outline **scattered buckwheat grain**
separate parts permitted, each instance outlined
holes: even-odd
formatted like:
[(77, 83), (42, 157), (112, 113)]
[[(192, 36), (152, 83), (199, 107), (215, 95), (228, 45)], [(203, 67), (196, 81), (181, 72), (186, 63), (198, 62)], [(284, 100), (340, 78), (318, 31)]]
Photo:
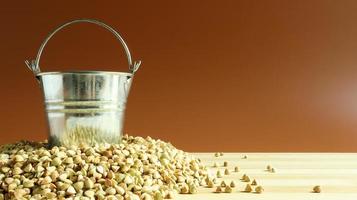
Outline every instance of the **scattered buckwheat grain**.
[(247, 184), (244, 190), (244, 192), (251, 192), (253, 190), (250, 184)]
[(224, 192), (227, 193), (232, 193), (232, 188), (230, 186), (226, 186)]
[(262, 186), (258, 186), (255, 188), (255, 192), (258, 193), (262, 193), (264, 190)]
[(321, 187), (318, 185), (313, 187), (313, 192), (316, 193), (321, 193)]

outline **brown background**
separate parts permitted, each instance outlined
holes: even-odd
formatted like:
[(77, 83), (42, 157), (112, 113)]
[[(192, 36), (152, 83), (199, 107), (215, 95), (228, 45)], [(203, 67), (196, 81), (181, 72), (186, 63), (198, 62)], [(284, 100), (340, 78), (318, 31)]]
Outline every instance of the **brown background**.
[[(69, 20), (77, 18), (94, 18), (102, 20), (120, 31), (127, 42), (135, 60), (140, 59), (144, 62), (135, 79), (129, 99), (125, 131), (135, 135), (147, 135), (169, 141), (178, 147), (188, 151), (357, 151), (357, 1), (316, 1), (251, 1), (217, 1), (125, 1), (105, 1), (94, 3), (90, 1), (71, 1), (58, 3), (33, 1), (24, 1), (17, 3), (2, 2), (0, 10), (1, 25), (0, 40), (1, 69), (0, 88), (1, 93), (0, 144), (14, 142), (21, 139), (42, 140), (46, 138), (46, 124), (40, 87), (22, 61), (34, 58), (40, 44), (47, 34), (57, 26)], [(41, 64), (43, 71), (79, 69), (108, 70), (122, 71), (127, 69), (124, 55), (121, 47), (111, 34), (91, 24), (78, 24), (62, 31), (53, 38), (45, 50)]]

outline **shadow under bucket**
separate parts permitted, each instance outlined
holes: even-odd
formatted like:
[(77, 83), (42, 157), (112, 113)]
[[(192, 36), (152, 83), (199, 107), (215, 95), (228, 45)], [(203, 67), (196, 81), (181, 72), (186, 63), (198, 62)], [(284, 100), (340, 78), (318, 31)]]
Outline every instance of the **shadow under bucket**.
[[(141, 61), (132, 63), (130, 52), (122, 37), (113, 29), (104, 23), (90, 19), (79, 19), (64, 24), (52, 32), (41, 45), (36, 60), (30, 61), (25, 61), (27, 65), (33, 72), (40, 83), (43, 92), (48, 122), (49, 136), (49, 146), (64, 146), (93, 145), (101, 143), (119, 143), (121, 139), (124, 120), (126, 103), (135, 71), (139, 68)], [(58, 31), (68, 25), (83, 22), (93, 23), (101, 26), (113, 33), (123, 46), (127, 56), (130, 72), (83, 71), (59, 72), (41, 72), (39, 65), (39, 61), (43, 50), (49, 39)]]

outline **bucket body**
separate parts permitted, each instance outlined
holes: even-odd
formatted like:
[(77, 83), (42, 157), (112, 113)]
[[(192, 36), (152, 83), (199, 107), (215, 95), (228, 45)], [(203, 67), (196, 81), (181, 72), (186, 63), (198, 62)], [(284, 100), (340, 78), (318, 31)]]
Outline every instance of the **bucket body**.
[(90, 145), (94, 145), (98, 143), (116, 143), (120, 142), (122, 134), (124, 119), (125, 108), (128, 95), (133, 77), (130, 73), (90, 71), (82, 71), (78, 72), (50, 72), (37, 74), (43, 91), (49, 131), (49, 142), (50, 146), (59, 145), (69, 146), (85, 144)]
[[(118, 32), (108, 25), (96, 20), (90, 19), (78, 19), (66, 23), (60, 26), (50, 33), (39, 48), (36, 59), (25, 62), (29, 69), (32, 71), (39, 82), (43, 92), (48, 123), (49, 146), (61, 146), (95, 145), (101, 143), (119, 143), (121, 139), (124, 121), (124, 116), (127, 99), (135, 72), (137, 71), (142, 61), (132, 61), (130, 52), (125, 42)], [(72, 24), (85, 22), (98, 25), (113, 33), (123, 47), (127, 57), (130, 72), (83, 71), (61, 72), (41, 72), (39, 64), (42, 52), (48, 41), (60, 30)]]

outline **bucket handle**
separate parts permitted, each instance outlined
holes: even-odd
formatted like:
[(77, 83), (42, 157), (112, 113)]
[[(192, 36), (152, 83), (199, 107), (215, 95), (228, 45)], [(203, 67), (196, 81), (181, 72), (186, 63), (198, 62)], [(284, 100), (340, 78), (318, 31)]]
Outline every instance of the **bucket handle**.
[(43, 42), (40, 47), (35, 60), (31, 60), (31, 61), (26, 60), (25, 63), (30, 70), (37, 76), (41, 72), (39, 64), (42, 53), (43, 50), (47, 43), (58, 31), (67, 26), (76, 23), (85, 22), (95, 24), (105, 28), (115, 35), (115, 36), (121, 43), (125, 51), (127, 58), (130, 72), (133, 74), (137, 71), (141, 63), (141, 61), (134, 61), (134, 64), (132, 61), (131, 55), (129, 50), (125, 42), (118, 32), (108, 25), (100, 21), (92, 19), (79, 19), (71, 21), (70, 21), (60, 26), (50, 33)]

